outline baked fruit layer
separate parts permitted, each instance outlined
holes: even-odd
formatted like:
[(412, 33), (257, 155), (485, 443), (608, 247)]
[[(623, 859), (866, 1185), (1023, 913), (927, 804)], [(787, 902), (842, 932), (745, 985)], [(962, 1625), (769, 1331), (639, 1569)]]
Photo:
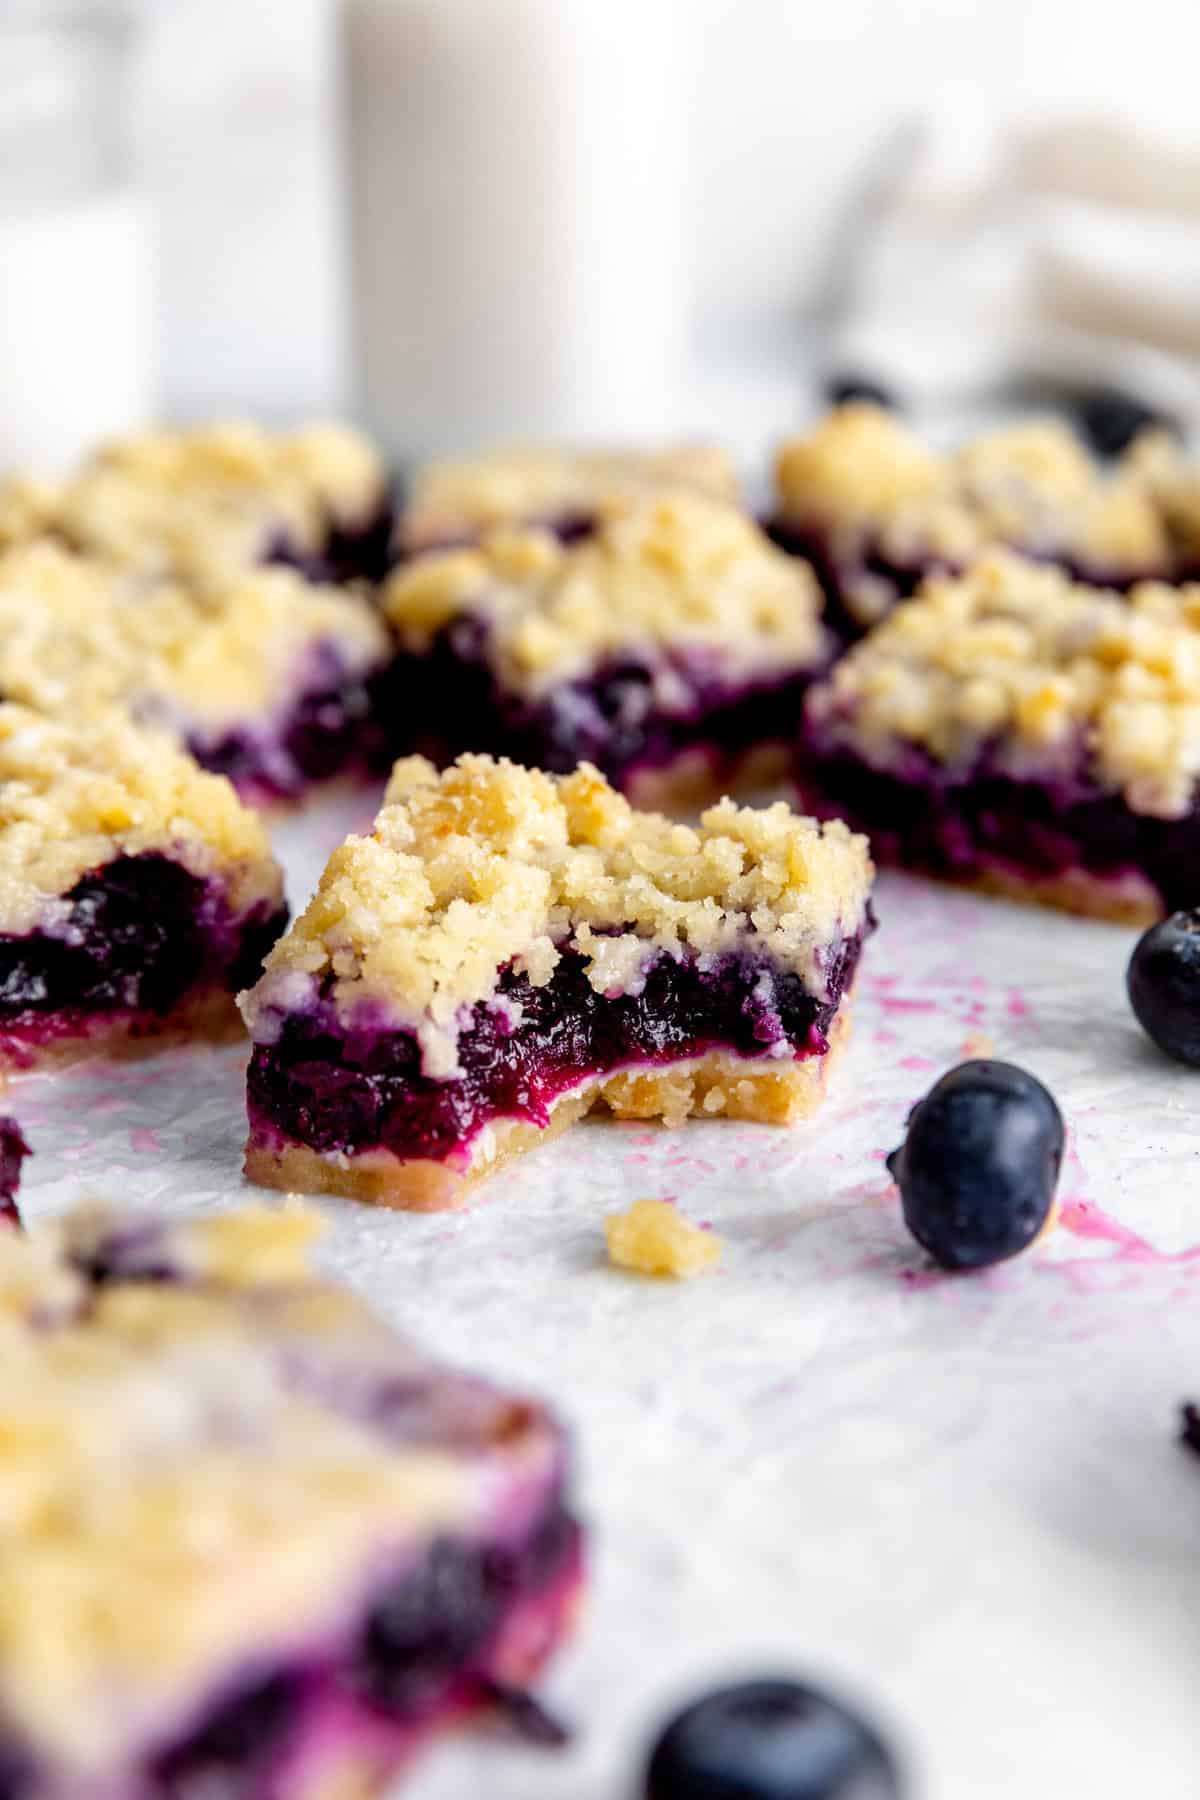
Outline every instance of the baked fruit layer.
[(340, 1150), (317, 1150), (284, 1138), (269, 1123), (258, 1133), (252, 1128), (245, 1159), (245, 1174), (259, 1185), (299, 1193), (337, 1193), (391, 1209), (424, 1212), (451, 1210), (465, 1203), (474, 1187), (522, 1154), (550, 1141), (595, 1109), (622, 1119), (639, 1119), (677, 1127), (690, 1117), (726, 1119), (787, 1126), (811, 1115), (821, 1105), (829, 1075), (850, 1034), (850, 1014), (845, 1004), (830, 1030), (828, 1049), (798, 1063), (718, 1051), (662, 1065), (638, 1062), (610, 1076), (588, 1076), (573, 1090), (561, 1092), (550, 1104), (541, 1123), (528, 1118), (501, 1118), (444, 1160), (374, 1148), (350, 1157)]

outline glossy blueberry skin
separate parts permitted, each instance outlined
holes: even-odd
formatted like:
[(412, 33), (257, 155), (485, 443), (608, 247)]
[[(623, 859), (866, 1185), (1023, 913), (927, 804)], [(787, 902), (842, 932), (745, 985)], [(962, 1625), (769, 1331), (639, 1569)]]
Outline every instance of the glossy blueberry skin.
[(1008, 1063), (984, 1059), (965, 1062), (946, 1074), (910, 1113), (906, 1141), (887, 1158), (887, 1165), (900, 1189), (906, 1226), (929, 1255), (946, 1269), (979, 1269), (1019, 1254), (1038, 1236), (1050, 1213), (1064, 1149), (1064, 1127), (1060, 1110), (1048, 1090), (1028, 1072)]
[(1127, 970), (1127, 991), (1134, 1014), (1151, 1040), (1169, 1056), (1193, 1067), (1200, 1067), (1200, 909), (1177, 912), (1146, 931), (1135, 946)]
[(1142, 431), (1154, 428), (1173, 429), (1174, 422), (1132, 393), (1117, 388), (1101, 387), (1087, 391), (1080, 399), (1077, 407), (1080, 428), (1094, 451), (1103, 458), (1119, 456)]
[(894, 392), (882, 383), (866, 375), (850, 370), (839, 370), (831, 373), (824, 382), (824, 392), (827, 403), (833, 407), (854, 402), (869, 403), (888, 410), (899, 410), (899, 403)]
[(668, 1723), (652, 1750), (646, 1773), (644, 1800), (900, 1800), (902, 1789), (898, 1768), (880, 1739), (863, 1721), (838, 1702), (810, 1687), (788, 1680), (762, 1680), (716, 1689), (697, 1700)]

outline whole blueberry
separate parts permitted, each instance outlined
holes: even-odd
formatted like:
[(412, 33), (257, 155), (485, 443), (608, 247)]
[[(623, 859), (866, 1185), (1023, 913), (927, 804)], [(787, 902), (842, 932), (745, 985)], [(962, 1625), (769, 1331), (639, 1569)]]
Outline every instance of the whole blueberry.
[(1200, 908), (1176, 913), (1147, 930), (1136, 944), (1127, 969), (1127, 991), (1136, 1018), (1153, 1042), (1168, 1055), (1194, 1067), (1200, 1067)]
[(1152, 428), (1174, 429), (1174, 422), (1152, 406), (1126, 391), (1110, 387), (1100, 387), (1084, 392), (1078, 403), (1079, 425), (1092, 448), (1101, 457), (1119, 456), (1142, 431)]
[(885, 384), (867, 375), (849, 370), (842, 370), (829, 373), (824, 382), (824, 392), (827, 403), (833, 407), (854, 402), (869, 403), (888, 410), (899, 410), (899, 404), (896, 396)]
[(1050, 1212), (1064, 1147), (1062, 1114), (1047, 1088), (1028, 1072), (1008, 1063), (985, 1059), (965, 1062), (946, 1074), (910, 1113), (906, 1141), (887, 1158), (887, 1166), (900, 1188), (905, 1221), (913, 1236), (938, 1263), (949, 1269), (982, 1268), (1018, 1254), (1038, 1236)]
[(1194, 1403), (1188, 1402), (1180, 1407), (1180, 1420), (1179, 1441), (1194, 1454), (1200, 1454), (1200, 1409)]
[(647, 1768), (643, 1800), (899, 1800), (901, 1784), (895, 1761), (872, 1729), (845, 1706), (817, 1690), (790, 1680), (759, 1680), (717, 1689), (699, 1698), (669, 1722), (655, 1744)]

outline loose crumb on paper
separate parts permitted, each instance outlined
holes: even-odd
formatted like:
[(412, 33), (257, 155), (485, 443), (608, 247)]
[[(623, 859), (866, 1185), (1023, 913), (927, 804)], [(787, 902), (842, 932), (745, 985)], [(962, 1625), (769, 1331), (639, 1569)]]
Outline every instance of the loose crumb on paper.
[(691, 1223), (670, 1202), (644, 1198), (633, 1203), (625, 1212), (607, 1215), (604, 1223), (610, 1261), (616, 1266), (649, 1275), (688, 1279), (713, 1268), (720, 1262), (723, 1241), (712, 1232)]

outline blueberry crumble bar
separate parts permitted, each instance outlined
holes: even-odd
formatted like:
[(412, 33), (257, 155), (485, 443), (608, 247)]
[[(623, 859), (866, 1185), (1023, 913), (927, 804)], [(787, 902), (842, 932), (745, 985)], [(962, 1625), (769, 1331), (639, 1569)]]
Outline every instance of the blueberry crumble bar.
[(807, 697), (798, 775), (805, 801), (823, 816), (841, 816), (868, 833), (877, 859), (943, 878), (1076, 911), (1138, 923), (1195, 903), (1200, 863), (1200, 587), (1142, 583), (1127, 596), (1074, 584), (1063, 572), (996, 552), (963, 576), (935, 578), (855, 647)]
[(740, 490), (735, 466), (725, 451), (711, 444), (687, 444), (658, 449), (571, 450), (552, 446), (520, 446), (496, 450), (476, 457), (433, 462), (417, 473), (401, 513), (397, 539), (402, 554), (472, 542), (489, 531), (508, 526), (538, 526), (569, 542), (588, 533), (609, 505), (667, 491), (692, 492), (736, 504)]
[(41, 525), (72, 547), (152, 579), (171, 579), (207, 588), (262, 562), (289, 562), (316, 580), (377, 579), (388, 567), (393, 520), (387, 480), (378, 454), (362, 436), (342, 425), (313, 425), (293, 433), (274, 434), (248, 422), (231, 422), (187, 430), (147, 432), (106, 443), (63, 482)]
[(0, 1117), (0, 1225), (19, 1226), (21, 1222), (16, 1199), (20, 1185), (23, 1162), (33, 1152), (18, 1122), (13, 1117)]
[(368, 601), (339, 589), (315, 586), (287, 569), (252, 571), (202, 596), (174, 585), (135, 590), (97, 562), (39, 542), (0, 556), (0, 694), (58, 715), (96, 702), (121, 704), (137, 719), (165, 727), (205, 768), (229, 775), (244, 797), (259, 802), (287, 801), (336, 776), (359, 774), (380, 761), (380, 739), (372, 717), (373, 686), (389, 663), (388, 635)]
[(493, 532), (478, 547), (428, 554), (404, 566), (384, 586), (380, 605), (399, 642), (384, 711), (398, 750), (419, 748), (443, 762), (462, 750), (487, 751), (559, 773), (591, 761), (615, 784), (646, 803), (673, 805), (711, 797), (745, 776), (783, 767), (782, 747), (793, 737), (802, 690), (828, 659), (829, 641), (819, 621), (820, 592), (808, 568), (774, 547), (751, 519), (723, 502), (676, 493), (632, 502), (607, 511), (592, 536), (570, 545), (541, 530)]
[(263, 1184), (301, 1191), (333, 1191), (392, 1206), (426, 1210), (455, 1205), (471, 1183), (602, 1103), (615, 1115), (680, 1122), (690, 1114), (790, 1123), (818, 1105), (831, 1053), (847, 1032), (847, 1001), (863, 941), (872, 926), (868, 847), (839, 823), (822, 827), (779, 804), (754, 811), (725, 800), (705, 813), (698, 829), (635, 810), (588, 765), (563, 778), (480, 756), (464, 756), (442, 775), (420, 757), (398, 763), (371, 837), (350, 837), (331, 857), (312, 902), (268, 959), (263, 978), (241, 1003), (255, 1045), (248, 1077), (248, 1176)]
[(121, 714), (98, 712), (78, 721), (54, 720), (10, 702), (0, 703), (0, 1072), (75, 1055), (92, 1043), (231, 1031), (236, 1023), (235, 992), (256, 977), (264, 955), (287, 923), (280, 874), (259, 819), (241, 804), (227, 781), (203, 772), (161, 735), (132, 726)]
[(564, 1434), (541, 1405), (431, 1361), (343, 1290), (312, 1275), (306, 1254), (315, 1223), (300, 1211), (243, 1213), (170, 1224), (92, 1210), (35, 1234), (0, 1233), (0, 1329), (5, 1369), (0, 1424), (0, 1786), (14, 1800), (149, 1800), (156, 1795), (261, 1800), (380, 1795), (431, 1734), (483, 1708), (536, 1712), (524, 1688), (569, 1628), (581, 1587), (580, 1532), (567, 1508)]
[(984, 435), (946, 454), (927, 448), (893, 413), (859, 402), (835, 409), (809, 435), (789, 441), (778, 450), (772, 535), (813, 564), (826, 590), (829, 622), (844, 636), (854, 638), (885, 615), (898, 600), (911, 596), (929, 572), (961, 572), (983, 551), (1002, 546), (1061, 566), (1077, 578), (1124, 589), (1139, 579), (1170, 576), (1171, 562), (1167, 535), (1136, 447), (1109, 472), (1100, 467), (1066, 426), (1054, 421), (1032, 421)]

